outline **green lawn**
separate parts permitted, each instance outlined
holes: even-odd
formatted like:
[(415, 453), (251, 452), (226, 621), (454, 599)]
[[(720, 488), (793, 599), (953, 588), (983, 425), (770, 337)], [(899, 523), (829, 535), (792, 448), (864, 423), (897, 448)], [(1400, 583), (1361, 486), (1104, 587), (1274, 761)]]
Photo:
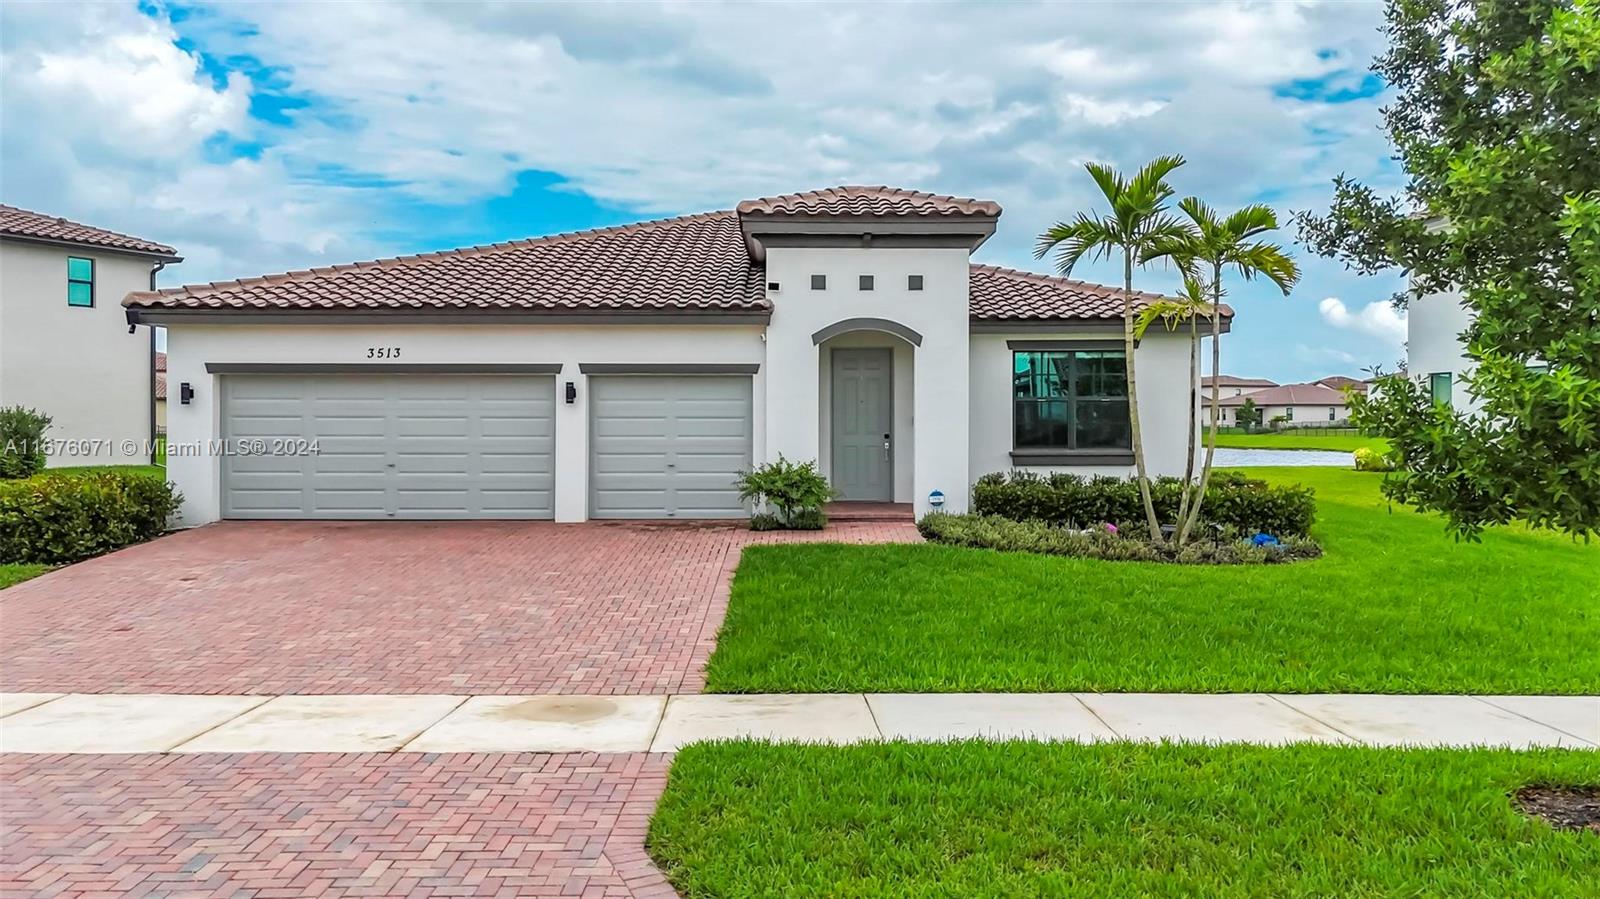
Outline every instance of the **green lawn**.
[(1437, 519), (1387, 505), (1378, 492), (1381, 475), (1328, 468), (1251, 469), (1271, 479), (1315, 486), (1324, 559), (1276, 566), (1184, 566), (1058, 558), (927, 545), (855, 546), (820, 544), (747, 548), (733, 584), (730, 609), (707, 670), (709, 692), (988, 691), (1110, 691), (1464, 693), (1600, 693), (1600, 547), (1520, 530), (1489, 533), (1481, 544), (1455, 543)]
[(1278, 433), (1245, 434), (1241, 433), (1218, 433), (1217, 447), (1271, 449), (1304, 449), (1338, 451), (1352, 451), (1364, 447), (1370, 447), (1383, 451), (1387, 451), (1388, 443), (1382, 438), (1357, 435), (1325, 435), (1312, 431), (1290, 431)]
[(10, 563), (0, 565), (0, 590), (30, 579), (50, 570), (50, 566), (38, 564)]
[(105, 465), (56, 468), (47, 469), (45, 473), (55, 475), (82, 475), (103, 472), (125, 472), (163, 478), (167, 477), (165, 465), (144, 465), (128, 464), (126, 465)]
[(873, 744), (839, 747), (726, 743), (691, 746), (678, 755), (649, 833), (648, 848), (684, 897), (741, 896), (1483, 896), (1594, 896), (1600, 867), (1600, 836), (1556, 829), (1513, 811), (1507, 797), (1523, 784), (1600, 782), (1600, 752), (1392, 750), (1304, 745), (1286, 748), (1108, 743), (1095, 745), (961, 742), (948, 744)]

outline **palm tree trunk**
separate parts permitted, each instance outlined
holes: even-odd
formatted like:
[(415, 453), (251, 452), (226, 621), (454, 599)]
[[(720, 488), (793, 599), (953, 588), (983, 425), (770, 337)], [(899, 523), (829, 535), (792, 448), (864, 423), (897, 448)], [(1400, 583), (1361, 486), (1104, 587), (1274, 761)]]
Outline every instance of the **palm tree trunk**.
[(1183, 546), (1187, 535), (1187, 528), (1182, 526), (1188, 519), (1188, 512), (1192, 504), (1199, 502), (1198, 495), (1192, 498), (1196, 451), (1198, 393), (1200, 392), (1198, 326), (1193, 313), (1189, 316), (1190, 330), (1190, 379), (1191, 391), (1188, 399), (1185, 467), (1180, 504), (1176, 520), (1179, 527), (1176, 545)]
[(1131, 248), (1125, 248), (1124, 307), (1123, 320), (1124, 328), (1125, 363), (1129, 404), (1131, 439), (1138, 482), (1152, 542), (1161, 542), (1161, 530), (1154, 508), (1142, 442), (1142, 436), (1138, 402), (1138, 390), (1136, 376), (1132, 281), (1133, 256)]
[(1189, 516), (1181, 525), (1179, 539), (1180, 545), (1197, 523), (1213, 466), (1217, 437), (1220, 402), (1220, 387), (1217, 383), (1220, 375), (1220, 281), (1221, 265), (1214, 265), (1212, 324), (1212, 352), (1211, 369), (1213, 384), (1211, 392), (1206, 453), (1195, 500), (1189, 510)]

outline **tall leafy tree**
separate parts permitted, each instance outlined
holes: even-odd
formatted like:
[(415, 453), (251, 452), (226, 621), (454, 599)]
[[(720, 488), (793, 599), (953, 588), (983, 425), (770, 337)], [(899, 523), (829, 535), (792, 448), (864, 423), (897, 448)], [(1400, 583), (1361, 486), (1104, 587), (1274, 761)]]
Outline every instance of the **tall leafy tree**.
[(1389, 439), (1404, 467), (1383, 486), (1390, 498), (1443, 513), (1457, 534), (1473, 540), (1484, 527), (1516, 520), (1588, 537), (1600, 529), (1600, 100), (1600, 0), (1390, 0), (1385, 19), (1390, 48), (1373, 66), (1398, 95), (1384, 111), (1386, 130), (1408, 179), (1399, 195), (1384, 195), (1351, 179), (1337, 178), (1331, 211), (1301, 217), (1301, 237), (1310, 247), (1364, 273), (1399, 267), (1409, 273), (1414, 295), (1459, 290), (1474, 319), (1463, 336), (1474, 371), (1465, 379), (1479, 406), (1475, 413), (1435, 404), (1418, 382), (1397, 375), (1380, 379), (1378, 390), (1351, 399), (1355, 422)]
[[(1287, 296), (1300, 276), (1297, 264), (1279, 245), (1256, 239), (1279, 228), (1276, 212), (1264, 205), (1249, 205), (1223, 217), (1197, 197), (1187, 197), (1178, 205), (1189, 221), (1182, 236), (1156, 241), (1144, 259), (1172, 258), (1188, 273), (1186, 292), (1202, 284), (1209, 290), (1209, 304), (1191, 314), (1210, 319), (1212, 388), (1209, 399), (1208, 435), (1205, 459), (1198, 484), (1186, 477), (1185, 489), (1193, 492), (1193, 500), (1185, 504), (1177, 535), (1178, 544), (1185, 543), (1197, 523), (1214, 461), (1220, 405), (1220, 387), (1216, 381), (1220, 373), (1221, 312), (1224, 274), (1231, 271), (1248, 281), (1260, 277), (1270, 280)], [(1190, 347), (1192, 369), (1194, 347)]]
[(1134, 269), (1162, 241), (1182, 238), (1185, 230), (1167, 210), (1167, 202), (1175, 193), (1165, 178), (1185, 162), (1180, 156), (1160, 156), (1145, 165), (1129, 179), (1108, 166), (1092, 162), (1085, 167), (1110, 206), (1109, 214), (1101, 216), (1081, 212), (1070, 222), (1059, 222), (1038, 237), (1035, 256), (1042, 258), (1054, 252), (1057, 270), (1068, 276), (1083, 259), (1110, 259), (1120, 255), (1123, 265), (1123, 330), (1132, 445), (1139, 486), (1151, 539), (1158, 542), (1162, 537), (1152, 498), (1142, 438), (1138, 398), (1135, 351), (1136, 309), (1132, 282)]

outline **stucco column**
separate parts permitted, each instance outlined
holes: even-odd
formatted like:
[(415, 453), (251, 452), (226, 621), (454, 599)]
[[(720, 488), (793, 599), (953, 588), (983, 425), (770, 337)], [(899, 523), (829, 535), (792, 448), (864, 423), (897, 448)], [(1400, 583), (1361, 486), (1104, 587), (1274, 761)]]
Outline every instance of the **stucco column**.
[(968, 510), (970, 488), (968, 424), (969, 400), (969, 342), (964, 328), (959, 334), (928, 338), (915, 350), (913, 407), (914, 451), (913, 503), (918, 517), (932, 510), (928, 497), (936, 489), (944, 494), (943, 511), (961, 513)]
[(769, 329), (765, 369), (763, 373), (766, 390), (765, 403), (765, 445), (763, 461), (774, 461), (780, 454), (791, 461), (803, 462), (819, 460), (819, 348), (808, 339), (774, 339), (774, 331)]

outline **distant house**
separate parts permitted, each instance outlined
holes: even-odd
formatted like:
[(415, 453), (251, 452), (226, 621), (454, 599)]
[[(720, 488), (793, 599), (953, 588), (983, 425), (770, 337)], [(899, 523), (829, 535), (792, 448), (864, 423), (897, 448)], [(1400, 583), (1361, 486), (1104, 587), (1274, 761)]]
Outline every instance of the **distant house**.
[(1202, 397), (1210, 398), (1213, 383), (1219, 386), (1220, 396), (1225, 398), (1239, 396), (1245, 393), (1278, 386), (1276, 382), (1268, 379), (1235, 377), (1230, 375), (1202, 377)]
[(1237, 424), (1237, 411), (1248, 399), (1261, 411), (1261, 423), (1267, 424), (1281, 417), (1285, 424), (1316, 424), (1325, 426), (1348, 421), (1348, 412), (1345, 393), (1321, 383), (1308, 383), (1277, 386), (1222, 399), (1220, 403), (1219, 423), (1225, 425)]
[(1369, 386), (1367, 381), (1357, 379), (1344, 376), (1330, 376), (1316, 380), (1312, 383), (1332, 388), (1338, 390), (1350, 389), (1360, 393), (1366, 393)]
[(154, 337), (150, 325), (131, 326), (120, 302), (128, 293), (153, 289), (155, 271), (181, 260), (170, 246), (10, 206), (0, 205), (0, 406), (19, 405), (36, 409), (52, 417), (50, 466), (140, 462), (155, 431)]
[(154, 390), (155, 414), (155, 430), (158, 435), (164, 435), (166, 431), (166, 376), (167, 360), (166, 353), (157, 351), (155, 355), (154, 366), (155, 373)]

